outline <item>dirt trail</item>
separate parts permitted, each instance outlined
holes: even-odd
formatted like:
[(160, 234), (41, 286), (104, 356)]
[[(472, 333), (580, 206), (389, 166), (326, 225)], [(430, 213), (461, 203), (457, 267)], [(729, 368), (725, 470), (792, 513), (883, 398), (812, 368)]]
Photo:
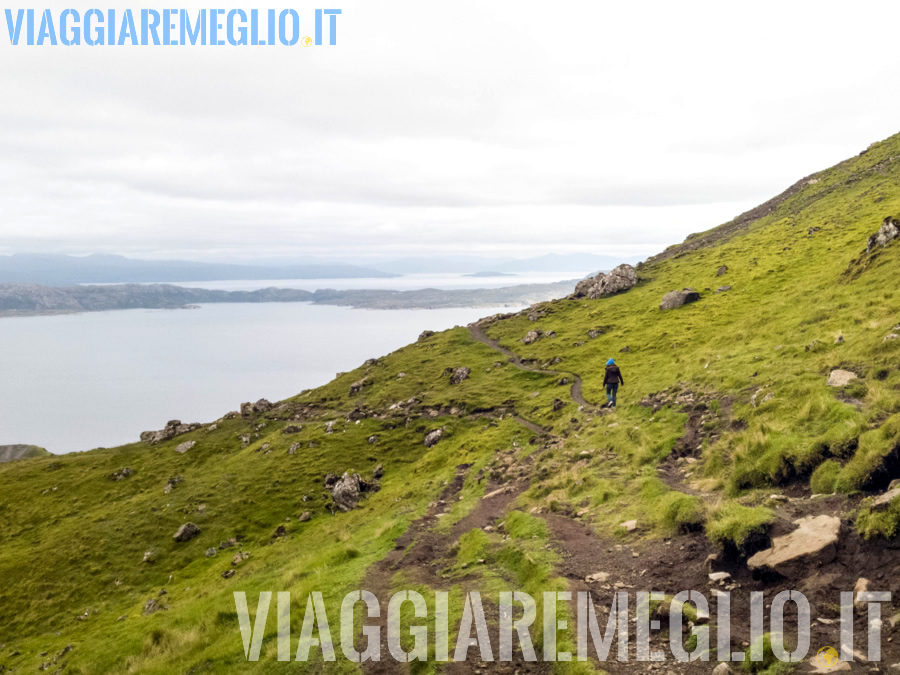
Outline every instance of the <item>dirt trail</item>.
[[(393, 577), (399, 573), (413, 583), (421, 583), (436, 590), (449, 590), (452, 585), (461, 586), (464, 591), (483, 591), (478, 584), (479, 576), (445, 579), (443, 571), (454, 564), (453, 546), (461, 535), (473, 529), (495, 526), (505, 517), (508, 505), (529, 485), (525, 480), (503, 485), (488, 483), (485, 492), (487, 496), (502, 488), (505, 492), (482, 498), (471, 512), (445, 532), (438, 531), (435, 527), (442, 516), (457, 499), (470, 469), (470, 465), (458, 465), (456, 475), (423, 517), (414, 523), (398, 540), (393, 551), (369, 568), (362, 587), (376, 595), (382, 608), (379, 620), (368, 620), (367, 624), (381, 626), (381, 661), (363, 663), (363, 671), (371, 674), (404, 673), (409, 672), (408, 666), (394, 660), (389, 651), (387, 641), (387, 607), (394, 590)], [(519, 653), (513, 662), (480, 665), (477, 649), (469, 649), (469, 661), (457, 663), (452, 662), (444, 666), (444, 673), (470, 673), (474, 668), (487, 666), (491, 672), (510, 673), (550, 673), (550, 664), (523, 662)], [(487, 621), (493, 633), (498, 621), (498, 613), (489, 596), (482, 596)], [(451, 638), (451, 659), (455, 644)], [(496, 653), (497, 644), (491, 644)]]
[(499, 342), (489, 337), (480, 325), (473, 323), (468, 326), (470, 333), (475, 340), (484, 344), (507, 357), (510, 363), (522, 370), (543, 374), (568, 376), (572, 378), (572, 383), (569, 394), (575, 403), (590, 411), (596, 411), (598, 407), (584, 400), (582, 392), (582, 379), (578, 374), (568, 371), (563, 371), (548, 369), (543, 369), (524, 363), (520, 357), (510, 350), (500, 345)]

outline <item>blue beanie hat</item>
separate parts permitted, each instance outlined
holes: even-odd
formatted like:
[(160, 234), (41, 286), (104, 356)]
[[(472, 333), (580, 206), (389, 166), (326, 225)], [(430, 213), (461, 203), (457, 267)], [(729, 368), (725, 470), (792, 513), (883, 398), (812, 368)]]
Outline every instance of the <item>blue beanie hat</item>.
[(609, 365), (613, 365), (615, 364), (614, 359), (610, 358), (607, 363), (606, 365), (609, 366)]

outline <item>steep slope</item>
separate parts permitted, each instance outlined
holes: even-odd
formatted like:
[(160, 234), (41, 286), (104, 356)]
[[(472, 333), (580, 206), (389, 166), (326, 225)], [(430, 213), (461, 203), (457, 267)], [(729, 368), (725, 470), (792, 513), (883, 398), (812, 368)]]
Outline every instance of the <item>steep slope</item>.
[[(814, 608), (813, 649), (837, 642), (836, 595), (867, 575), (890, 591), (899, 576), (893, 545), (900, 519), (900, 503), (873, 509), (872, 498), (900, 476), (900, 340), (891, 338), (900, 319), (896, 279), (900, 242), (865, 253), (868, 238), (888, 216), (900, 215), (900, 135), (806, 180), (750, 215), (696, 237), (639, 267), (639, 283), (629, 291), (597, 300), (568, 298), (431, 336), (275, 406), (259, 405), (163, 441), (0, 466), (0, 606), (6, 607), (0, 664), (25, 671), (56, 660), (74, 672), (205, 672), (297, 669), (298, 665), (278, 662), (274, 638), (267, 639), (258, 665), (245, 662), (232, 594), (290, 590), (297, 623), (311, 591), (321, 591), (331, 608), (350, 590), (367, 587), (385, 601), (393, 589), (445, 590), (458, 600), (466, 590), (497, 591), (594, 590), (605, 602), (612, 587), (671, 592), (708, 586), (709, 567), (729, 572), (740, 591), (801, 588)], [(840, 518), (841, 534), (831, 554), (787, 574), (751, 573), (746, 559), (796, 528), (795, 519), (823, 516)], [(355, 510), (334, 513), (325, 475), (355, 471), (372, 484), (379, 464), (385, 472)], [(601, 410), (604, 363), (613, 356), (626, 377), (616, 411)], [(736, 596), (731, 647), (740, 652), (749, 636), (748, 599)], [(687, 287), (700, 291), (700, 300), (668, 312), (658, 309), (664, 294)], [(511, 664), (510, 670), (593, 670), (597, 663)], [(187, 521), (201, 530), (191, 541), (176, 542), (172, 535)], [(609, 672), (647, 672), (643, 663), (607, 663)], [(835, 368), (858, 376), (843, 387), (827, 385)], [(712, 664), (668, 664), (673, 672), (709, 672)], [(341, 659), (316, 666), (330, 673), (355, 669)], [(401, 666), (389, 660), (365, 669), (396, 673)], [(900, 644), (885, 643), (885, 658), (900, 661)], [(584, 580), (599, 571), (610, 575), (606, 584)], [(428, 448), (424, 439), (439, 428), (442, 437)], [(573, 638), (561, 633), (560, 649)]]

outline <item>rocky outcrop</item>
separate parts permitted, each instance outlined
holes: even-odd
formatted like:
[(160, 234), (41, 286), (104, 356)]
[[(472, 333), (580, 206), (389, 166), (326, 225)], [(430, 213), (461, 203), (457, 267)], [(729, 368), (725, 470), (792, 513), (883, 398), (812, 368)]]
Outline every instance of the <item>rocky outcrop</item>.
[(165, 441), (175, 437), (175, 436), (187, 433), (203, 427), (198, 423), (183, 424), (180, 420), (170, 420), (162, 430), (156, 431), (145, 431), (140, 434), (141, 441), (154, 445)]
[(266, 399), (263, 398), (254, 403), (246, 402), (241, 404), (240, 414), (245, 417), (249, 416), (253, 414), (258, 414), (267, 412), (273, 408), (273, 404)]
[(196, 524), (189, 522), (182, 525), (177, 531), (173, 537), (176, 542), (185, 542), (194, 538), (200, 534), (200, 529)]
[(871, 253), (872, 250), (879, 246), (883, 247), (895, 239), (900, 235), (900, 222), (891, 217), (887, 217), (883, 222), (878, 231), (869, 237), (867, 244), (867, 253)]
[(38, 446), (23, 444), (15, 444), (11, 445), (0, 445), (0, 463), (32, 458), (37, 457), (47, 457), (52, 454), (45, 449)]
[(660, 310), (670, 310), (697, 301), (701, 299), (701, 294), (690, 288), (672, 291), (665, 295), (659, 307)]
[(419, 334), (417, 341), (421, 342), (435, 335), (435, 332), (430, 330), (424, 330)]
[(827, 386), (836, 387), (841, 387), (845, 386), (859, 377), (851, 371), (840, 369), (834, 369), (829, 375), (827, 382)]
[(626, 291), (633, 287), (637, 284), (637, 274), (634, 267), (626, 263), (615, 268), (608, 273), (600, 273), (593, 277), (583, 280), (576, 285), (572, 298), (578, 298), (597, 299)]
[(786, 577), (807, 577), (815, 567), (832, 562), (836, 556), (836, 547), (840, 536), (841, 522), (838, 517), (825, 515), (803, 517), (794, 522), (798, 528), (787, 535), (774, 538), (772, 547), (757, 553), (750, 558), (747, 563), (750, 569), (759, 572), (773, 572)]

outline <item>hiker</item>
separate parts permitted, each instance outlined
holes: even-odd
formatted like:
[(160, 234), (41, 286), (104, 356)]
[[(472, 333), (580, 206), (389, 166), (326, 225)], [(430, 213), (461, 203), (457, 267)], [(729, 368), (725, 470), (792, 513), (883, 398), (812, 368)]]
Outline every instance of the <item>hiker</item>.
[(614, 359), (610, 358), (606, 365), (604, 381), (608, 402), (607, 407), (615, 408), (616, 404), (617, 390), (620, 383), (624, 385), (624, 381), (620, 369), (615, 363)]

